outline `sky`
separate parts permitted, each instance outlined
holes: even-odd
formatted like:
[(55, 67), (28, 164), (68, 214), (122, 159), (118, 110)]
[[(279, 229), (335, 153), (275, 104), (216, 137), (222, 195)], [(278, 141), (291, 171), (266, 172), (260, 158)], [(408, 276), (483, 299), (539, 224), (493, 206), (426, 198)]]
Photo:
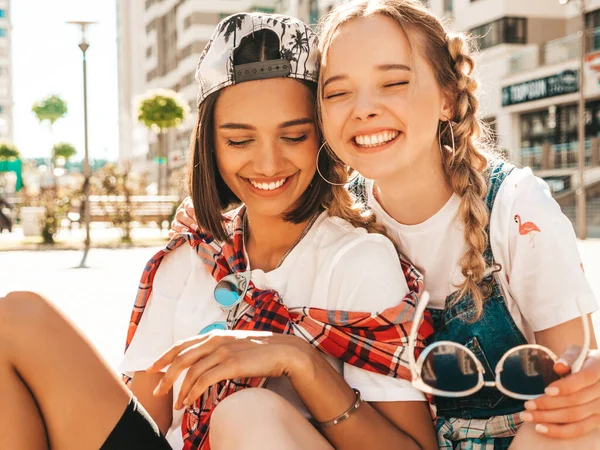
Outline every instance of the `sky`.
[[(67, 21), (85, 20), (99, 22), (88, 27), (87, 40), (90, 46), (87, 52), (88, 92), (88, 126), (90, 158), (115, 160), (118, 155), (118, 95), (117, 62), (116, 2), (112, 0), (12, 0), (12, 38), (14, 122), (13, 141), (24, 157), (49, 157), (53, 144), (64, 141), (73, 144), (78, 152), (73, 160), (82, 160), (84, 152), (83, 91), (82, 53), (78, 46), (81, 39), (80, 27), (66, 24)], [(50, 131), (47, 121), (41, 126), (31, 111), (34, 103), (54, 93), (66, 100), (69, 111), (66, 117), (56, 122)]]

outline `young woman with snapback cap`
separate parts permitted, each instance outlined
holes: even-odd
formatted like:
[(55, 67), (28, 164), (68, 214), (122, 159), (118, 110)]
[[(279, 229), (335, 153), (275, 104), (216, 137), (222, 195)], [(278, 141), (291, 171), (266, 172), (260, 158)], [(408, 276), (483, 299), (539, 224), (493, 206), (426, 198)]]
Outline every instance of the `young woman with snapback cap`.
[[(0, 448), (136, 448), (295, 449), (436, 448), (436, 444), (427, 401), (411, 384), (406, 345), (416, 304), (422, 291), (422, 278), (409, 264), (399, 261), (394, 247), (371, 216), (352, 208), (353, 200), (342, 186), (331, 186), (317, 173), (316, 160), (321, 141), (315, 119), (317, 61), (314, 35), (306, 25), (290, 17), (256, 14), (238, 14), (222, 21), (200, 59), (196, 77), (200, 84), (199, 115), (191, 146), (190, 189), (204, 233), (180, 233), (146, 266), (132, 316), (122, 368), (134, 398), (87, 342), (48, 301), (33, 293), (11, 293), (0, 301)], [(319, 174), (338, 184), (347, 178), (346, 168), (330, 157), (321, 157)], [(430, 330), (426, 323), (420, 330), (419, 346)]]

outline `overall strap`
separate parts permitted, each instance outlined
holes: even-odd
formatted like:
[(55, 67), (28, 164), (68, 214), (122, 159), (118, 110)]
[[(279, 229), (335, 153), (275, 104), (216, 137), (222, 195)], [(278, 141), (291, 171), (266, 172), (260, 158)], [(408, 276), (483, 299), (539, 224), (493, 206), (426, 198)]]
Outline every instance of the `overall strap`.
[[(515, 169), (515, 166), (499, 158), (493, 157), (488, 160), (488, 164), (484, 174), (486, 180), (487, 186), (486, 204), (491, 217), (491, 215), (496, 197), (499, 190), (506, 177)], [(489, 236), (490, 232), (489, 222), (485, 230), (488, 236), (488, 244), (484, 253), (484, 257), (488, 266), (492, 266), (494, 263)]]

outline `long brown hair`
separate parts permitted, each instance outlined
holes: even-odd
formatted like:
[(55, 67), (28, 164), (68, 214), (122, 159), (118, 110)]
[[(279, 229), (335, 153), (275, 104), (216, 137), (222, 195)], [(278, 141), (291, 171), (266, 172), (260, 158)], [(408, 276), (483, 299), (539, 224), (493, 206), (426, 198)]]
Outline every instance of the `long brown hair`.
[[(458, 214), (464, 224), (464, 238), (468, 248), (459, 262), (465, 280), (459, 287), (458, 299), (467, 293), (472, 296), (479, 317), (483, 306), (484, 296), (479, 286), (487, 270), (483, 254), (488, 244), (487, 228), (490, 213), (485, 202), (487, 187), (483, 172), (487, 164), (482, 150), (488, 150), (487, 130), (477, 117), (478, 101), (476, 97), (477, 83), (472, 74), (475, 66), (468, 37), (463, 34), (447, 32), (440, 20), (417, 0), (353, 0), (336, 6), (321, 22), (319, 30), (320, 53), (326, 58), (328, 49), (338, 28), (348, 21), (378, 14), (393, 18), (404, 31), (412, 48), (419, 48), (432, 68), (442, 92), (453, 104), (452, 127), (456, 151), (452, 154), (452, 137), (449, 123), (442, 124), (440, 135), (443, 149), (450, 150), (442, 152), (442, 161), (444, 170), (451, 187), (462, 198)], [(321, 95), (319, 91), (318, 101), (320, 109)]]
[[(191, 137), (189, 163), (188, 189), (194, 205), (197, 222), (200, 228), (208, 232), (218, 240), (225, 241), (229, 238), (223, 220), (223, 211), (240, 204), (239, 200), (223, 180), (218, 169), (215, 156), (214, 123), (214, 113), (219, 94), (218, 90), (206, 98), (199, 107), (198, 117)], [(285, 220), (295, 223), (304, 222), (320, 209), (327, 209), (330, 215), (338, 216), (346, 220), (356, 227), (362, 227), (373, 232), (383, 232), (384, 228), (375, 222), (374, 214), (362, 214), (360, 208), (354, 204), (354, 199), (343, 186), (331, 186), (316, 173), (312, 181), (299, 200), (297, 208), (285, 214)], [(280, 58), (278, 35), (269, 30), (260, 30), (244, 38), (234, 53), (234, 64), (243, 64)], [(348, 168), (340, 161), (325, 152), (321, 152), (319, 160), (319, 169), (325, 178), (334, 183), (345, 183), (348, 178)], [(306, 85), (316, 108), (316, 83), (301, 81)]]

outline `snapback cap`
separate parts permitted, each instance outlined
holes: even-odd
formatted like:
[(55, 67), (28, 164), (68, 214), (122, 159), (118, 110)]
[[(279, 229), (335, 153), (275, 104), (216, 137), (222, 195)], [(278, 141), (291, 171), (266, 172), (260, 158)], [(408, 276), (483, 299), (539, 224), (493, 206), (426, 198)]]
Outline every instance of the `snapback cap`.
[[(199, 105), (211, 94), (221, 89), (241, 82), (278, 77), (288, 77), (317, 83), (319, 62), (316, 35), (310, 27), (298, 19), (283, 15), (259, 13), (238, 13), (225, 18), (218, 24), (211, 38), (202, 52), (195, 74), (195, 78), (199, 85), (199, 91), (197, 103)], [(281, 59), (271, 60), (233, 66), (233, 55), (243, 38), (255, 32), (264, 29), (272, 30), (279, 38)]]

